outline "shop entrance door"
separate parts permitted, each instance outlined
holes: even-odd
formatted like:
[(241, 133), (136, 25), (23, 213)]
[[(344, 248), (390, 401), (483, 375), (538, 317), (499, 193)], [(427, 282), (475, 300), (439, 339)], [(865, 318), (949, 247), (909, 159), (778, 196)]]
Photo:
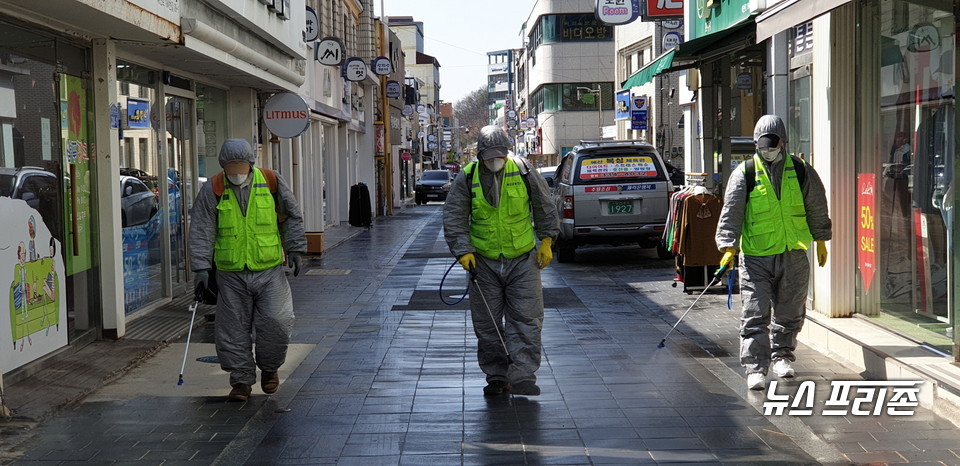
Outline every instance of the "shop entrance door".
[(178, 297), (189, 291), (189, 285), (191, 281), (187, 248), (188, 216), (188, 208), (192, 203), (193, 162), (195, 158), (193, 130), (193, 100), (186, 97), (167, 95), (165, 101), (166, 137), (166, 155), (165, 184), (167, 188), (164, 202), (166, 218), (169, 226), (170, 262), (169, 272), (172, 285), (172, 297)]

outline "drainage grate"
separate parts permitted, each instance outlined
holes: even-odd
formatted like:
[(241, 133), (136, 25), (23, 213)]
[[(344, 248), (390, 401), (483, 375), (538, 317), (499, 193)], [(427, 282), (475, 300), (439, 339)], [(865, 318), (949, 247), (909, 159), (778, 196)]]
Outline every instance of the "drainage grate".
[(346, 275), (351, 273), (351, 269), (311, 269), (305, 272), (306, 275)]

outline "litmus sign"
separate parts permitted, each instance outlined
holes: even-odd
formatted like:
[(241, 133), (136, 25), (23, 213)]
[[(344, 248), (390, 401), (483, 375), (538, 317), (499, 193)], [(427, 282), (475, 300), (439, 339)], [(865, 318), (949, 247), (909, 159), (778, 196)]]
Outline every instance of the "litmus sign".
[(263, 116), (264, 123), (269, 130), (278, 137), (289, 138), (298, 136), (306, 130), (310, 122), (310, 110), (305, 100), (297, 94), (284, 92), (273, 95), (264, 105)]

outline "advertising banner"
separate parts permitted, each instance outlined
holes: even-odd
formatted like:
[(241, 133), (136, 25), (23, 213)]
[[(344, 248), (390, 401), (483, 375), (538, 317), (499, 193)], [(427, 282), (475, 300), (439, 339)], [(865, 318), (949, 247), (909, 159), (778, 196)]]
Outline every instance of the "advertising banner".
[(869, 291), (876, 268), (876, 256), (875, 251), (876, 245), (875, 210), (876, 203), (875, 192), (876, 178), (874, 173), (860, 173), (858, 177), (857, 205), (858, 209), (858, 227), (857, 254), (858, 268), (862, 276), (865, 293)]
[(0, 248), (0, 282), (8, 290), (3, 300), (8, 305), (8, 312), (0, 317), (0, 343), (4, 349), (0, 354), (0, 372), (8, 372), (62, 347), (67, 344), (67, 321), (65, 279), (62, 244), (54, 238), (37, 210), (33, 209), (23, 200), (0, 197), (0, 209), (4, 214), (4, 220), (0, 225), (0, 238), (10, 247)]

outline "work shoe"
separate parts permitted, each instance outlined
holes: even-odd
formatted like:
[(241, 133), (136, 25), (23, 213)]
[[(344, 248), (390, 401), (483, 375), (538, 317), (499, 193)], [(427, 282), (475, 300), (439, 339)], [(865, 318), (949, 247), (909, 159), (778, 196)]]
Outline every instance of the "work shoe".
[(511, 386), (510, 392), (513, 394), (518, 395), (537, 396), (541, 394), (541, 390), (539, 386), (537, 386), (535, 382), (530, 380), (526, 380)]
[(775, 360), (772, 366), (772, 370), (775, 375), (781, 378), (791, 378), (795, 376), (795, 372), (791, 365), (790, 361), (786, 359), (781, 358)]
[(749, 390), (763, 390), (765, 387), (765, 374), (757, 372), (748, 374), (747, 379), (747, 386)]
[(265, 394), (272, 394), (276, 392), (280, 384), (280, 380), (277, 372), (268, 372), (264, 371), (261, 375), (261, 388)]
[(510, 392), (511, 388), (509, 384), (504, 381), (500, 380), (495, 380), (489, 382), (487, 386), (483, 390), (484, 396), (497, 396), (505, 394)]
[(248, 400), (251, 394), (252, 390), (251, 385), (245, 384), (234, 384), (232, 389), (228, 395), (228, 401), (244, 401)]

